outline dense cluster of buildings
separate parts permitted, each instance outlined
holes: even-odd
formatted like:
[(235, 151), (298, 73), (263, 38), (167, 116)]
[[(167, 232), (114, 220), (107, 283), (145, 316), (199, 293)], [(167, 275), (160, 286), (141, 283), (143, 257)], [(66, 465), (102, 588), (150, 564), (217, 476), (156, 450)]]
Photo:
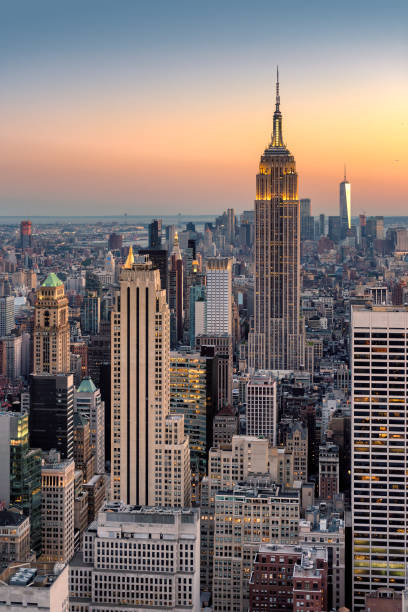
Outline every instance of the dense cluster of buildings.
[(170, 223), (161, 220), (34, 226), (24, 219), (19, 228), (0, 226), (0, 540), (0, 611), (30, 608), (65, 612), (153, 610), (236, 612), (367, 610), (403, 611), (407, 596), (407, 473), (408, 230), (382, 217), (351, 217), (351, 185), (345, 176), (340, 185), (338, 216), (312, 216), (310, 199), (299, 200), (295, 159), (284, 143), (278, 83), (271, 142), (261, 156), (256, 183), (255, 208), (237, 215), (232, 207), (215, 219)]

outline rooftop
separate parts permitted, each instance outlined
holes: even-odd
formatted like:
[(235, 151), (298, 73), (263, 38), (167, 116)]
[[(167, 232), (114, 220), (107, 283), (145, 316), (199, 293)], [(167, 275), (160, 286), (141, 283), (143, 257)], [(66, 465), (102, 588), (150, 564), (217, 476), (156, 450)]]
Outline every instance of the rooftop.
[(77, 392), (82, 393), (94, 393), (97, 389), (91, 378), (84, 378), (81, 382), (77, 390)]
[(63, 282), (60, 280), (56, 274), (52, 272), (53, 273), (50, 273), (42, 284), (41, 286), (44, 287), (55, 287), (62, 286)]
[(17, 526), (24, 522), (28, 518), (24, 515), (19, 513), (20, 512), (6, 510), (2, 510), (0, 513), (0, 526)]

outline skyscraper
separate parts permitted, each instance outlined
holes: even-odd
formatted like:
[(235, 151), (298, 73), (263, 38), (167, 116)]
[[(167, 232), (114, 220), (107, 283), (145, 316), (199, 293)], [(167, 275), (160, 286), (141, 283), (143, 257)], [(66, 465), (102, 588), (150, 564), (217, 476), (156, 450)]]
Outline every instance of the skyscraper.
[(148, 225), (148, 243), (149, 249), (160, 249), (161, 245), (162, 221), (161, 219), (155, 219)]
[(174, 245), (170, 257), (168, 276), (168, 287), (167, 299), (170, 312), (170, 339), (171, 347), (175, 348), (178, 343), (182, 341), (183, 333), (183, 326), (184, 304), (183, 300), (184, 272), (184, 266), (178, 240), (177, 231), (174, 235)]
[(90, 378), (84, 378), (75, 393), (74, 403), (76, 411), (89, 420), (90, 426), (90, 442), (92, 451), (95, 456), (95, 472), (102, 475), (105, 471), (105, 405), (101, 398), (101, 392), (96, 387)]
[(85, 296), (81, 305), (81, 309), (80, 313), (81, 317), (81, 330), (83, 334), (96, 335), (99, 333), (100, 319), (100, 298), (96, 291), (88, 291), (87, 295)]
[(247, 389), (247, 406), (246, 410), (247, 426), (247, 434), (250, 435), (268, 438), (272, 445), (276, 447), (277, 441), (278, 408), (276, 396), (277, 383), (268, 372), (264, 372), (252, 376), (248, 382)]
[(8, 411), (0, 413), (0, 464), (2, 468), (0, 474), (0, 500), (7, 506), (11, 505), (22, 511), (25, 516), (30, 516), (31, 540), (31, 547), (38, 553), (41, 548), (41, 449), (30, 448), (29, 443), (28, 412), (16, 413)]
[(408, 309), (403, 307), (371, 306), (373, 307), (354, 306), (352, 310), (352, 479), (353, 576), (353, 610), (365, 609), (365, 595), (379, 588), (391, 588), (402, 591), (406, 588), (408, 535), (406, 521), (408, 494), (408, 479), (406, 457), (408, 449), (407, 419), (406, 357), (408, 330)]
[(14, 302), (14, 296), (0, 296), (0, 336), (2, 337), (10, 334), (15, 325)]
[(344, 180), (340, 183), (339, 202), (339, 211), (341, 230), (341, 239), (345, 238), (347, 230), (351, 229), (351, 186), (349, 182), (346, 177), (346, 167), (344, 170)]
[(24, 249), (31, 246), (32, 226), (32, 224), (30, 220), (24, 220), (20, 222), (20, 240), (21, 248)]
[(166, 293), (161, 287), (159, 271), (152, 269), (151, 262), (143, 258), (135, 259), (131, 250), (120, 276), (120, 289), (117, 294), (115, 307), (112, 313), (111, 340), (112, 378), (111, 382), (112, 430), (111, 462), (112, 466), (112, 498), (134, 505), (190, 505), (190, 480), (188, 439), (184, 435), (184, 420), (182, 416), (169, 416), (169, 311), (166, 301)]
[(67, 563), (72, 557), (74, 553), (74, 487), (75, 465), (73, 459), (62, 462), (48, 463), (43, 464), (41, 477), (42, 483), (42, 539), (43, 553), (40, 560)]
[(43, 283), (37, 292), (37, 302), (35, 306), (34, 339), (34, 374), (48, 373), (53, 374), (70, 372), (70, 338), (68, 314), (68, 302), (62, 281), (52, 272)]
[(213, 336), (215, 335), (232, 334), (232, 260), (228, 258), (211, 258), (207, 260), (206, 273), (206, 334)]
[(273, 130), (271, 143), (261, 156), (256, 183), (255, 218), (255, 301), (253, 329), (249, 336), (249, 367), (257, 369), (297, 369), (303, 365), (304, 355), (303, 327), (300, 317), (300, 230), (299, 207), (296, 166), (294, 157), (284, 145), (282, 133), (282, 115), (280, 110), (279, 79), (277, 79), (276, 90), (276, 107), (273, 118)]
[(31, 446), (40, 448), (44, 451), (55, 449), (60, 452), (63, 459), (73, 459), (73, 415), (74, 393), (74, 383), (72, 374), (62, 374), (56, 375), (44, 374), (42, 375), (32, 375), (30, 381), (30, 404), (29, 419), (30, 441)]

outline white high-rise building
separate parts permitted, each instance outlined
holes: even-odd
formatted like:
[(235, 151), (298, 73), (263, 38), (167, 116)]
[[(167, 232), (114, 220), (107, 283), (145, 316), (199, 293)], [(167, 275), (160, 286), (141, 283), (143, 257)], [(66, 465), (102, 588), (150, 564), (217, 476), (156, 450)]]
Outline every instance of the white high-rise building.
[(232, 335), (232, 260), (228, 258), (211, 258), (207, 260), (206, 271), (206, 335)]
[(184, 610), (200, 611), (200, 522), (198, 509), (177, 509), (127, 506), (117, 502), (105, 504), (96, 521), (84, 534), (83, 549), (70, 564), (70, 612), (91, 612), (125, 610), (166, 610), (173, 612)]
[(247, 406), (246, 410), (247, 424), (247, 434), (267, 438), (273, 446), (276, 446), (277, 440), (277, 415), (278, 409), (276, 395), (277, 384), (269, 372), (259, 372), (250, 378), (247, 387)]
[(404, 589), (407, 582), (407, 566), (408, 532), (407, 528), (408, 478), (406, 459), (408, 450), (407, 386), (408, 308), (399, 307), (371, 306), (373, 307), (355, 306), (352, 310), (352, 514), (353, 540), (353, 610), (365, 609), (365, 595), (380, 588)]
[(341, 228), (341, 235), (343, 239), (346, 236), (347, 230), (351, 229), (351, 186), (350, 182), (346, 179), (346, 167), (344, 170), (344, 180), (340, 183), (339, 202), (339, 212)]
[(14, 296), (0, 296), (0, 336), (5, 336), (10, 334), (15, 325), (14, 300)]
[(101, 474), (105, 473), (105, 405), (101, 398), (101, 394), (90, 378), (84, 378), (81, 382), (74, 395), (74, 410), (78, 412), (88, 420), (90, 425), (90, 442), (93, 453), (95, 456), (95, 470), (97, 474)]
[(112, 412), (111, 481), (112, 499), (135, 505), (190, 506), (191, 496), (188, 437), (184, 436), (184, 416), (169, 416), (169, 384), (170, 360), (169, 341), (170, 337), (169, 310), (166, 301), (166, 291), (161, 289), (159, 270), (152, 269), (151, 262), (142, 257), (135, 261), (131, 249), (120, 275), (120, 289), (117, 294), (115, 307), (112, 313), (111, 338), (111, 408)]

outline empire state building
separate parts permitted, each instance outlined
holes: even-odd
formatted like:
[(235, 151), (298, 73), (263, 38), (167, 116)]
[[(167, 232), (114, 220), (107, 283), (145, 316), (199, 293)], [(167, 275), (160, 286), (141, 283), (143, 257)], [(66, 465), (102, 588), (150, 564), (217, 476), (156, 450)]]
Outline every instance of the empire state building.
[(249, 368), (254, 369), (281, 370), (299, 370), (304, 364), (304, 336), (303, 323), (300, 317), (300, 222), (298, 192), (298, 179), (294, 157), (284, 144), (282, 133), (282, 115), (280, 110), (279, 77), (277, 72), (276, 95), (276, 107), (273, 117), (273, 130), (271, 143), (261, 156), (256, 182), (255, 219), (255, 295), (253, 328), (249, 335)]

